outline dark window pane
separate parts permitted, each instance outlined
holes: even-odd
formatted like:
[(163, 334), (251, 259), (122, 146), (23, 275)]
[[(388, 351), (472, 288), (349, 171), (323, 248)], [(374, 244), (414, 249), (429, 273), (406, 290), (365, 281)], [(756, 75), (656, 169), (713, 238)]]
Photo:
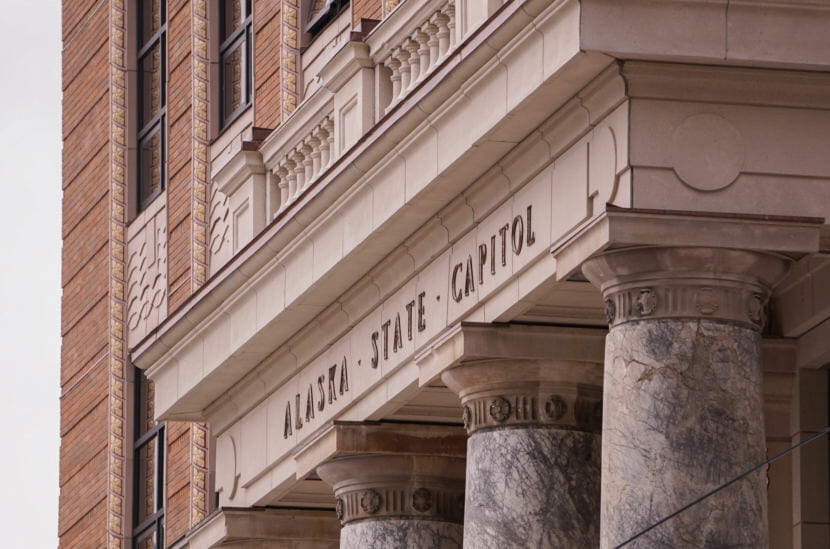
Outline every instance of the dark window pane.
[(141, 96), (141, 119), (140, 124), (142, 128), (155, 116), (158, 114), (163, 106), (162, 87), (162, 82), (161, 43), (157, 43), (139, 60), (139, 66), (141, 86), (140, 94)]
[(153, 528), (141, 534), (136, 540), (135, 547), (138, 549), (153, 549), (156, 547), (155, 542), (155, 528)]
[(229, 37), (242, 23), (246, 15), (243, 12), (243, 0), (225, 0), (222, 2), (223, 6), (223, 18), (222, 41)]
[(161, 128), (162, 122), (152, 133), (143, 139), (140, 145), (138, 153), (139, 159), (139, 171), (140, 175), (139, 188), (139, 203), (142, 208), (161, 190), (162, 174), (162, 133)]
[(244, 65), (245, 41), (241, 40), (222, 55), (223, 102), (223, 113), (226, 118), (247, 102), (246, 93), (243, 80), (244, 70)]
[(136, 451), (136, 462), (135, 466), (137, 470), (136, 503), (137, 525), (141, 523), (156, 512), (156, 503), (155, 499), (156, 495), (156, 451), (157, 439), (153, 437)]
[(141, 34), (141, 46), (145, 45), (148, 41), (161, 27), (163, 23), (162, 17), (163, 17), (161, 0), (140, 0)]

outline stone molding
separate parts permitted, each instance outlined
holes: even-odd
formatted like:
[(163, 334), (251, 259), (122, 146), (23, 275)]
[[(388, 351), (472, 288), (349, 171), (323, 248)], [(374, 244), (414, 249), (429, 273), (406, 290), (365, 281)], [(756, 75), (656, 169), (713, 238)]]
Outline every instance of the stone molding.
[(767, 315), (766, 309), (772, 289), (786, 272), (792, 260), (786, 256), (764, 252), (718, 248), (692, 247), (642, 247), (607, 252), (584, 263), (583, 272), (590, 281), (601, 289), (605, 303), (606, 317), (611, 327), (638, 320), (664, 318), (707, 319), (741, 325), (760, 332), (764, 328)]
[(459, 524), (463, 523), (464, 507), (464, 479), (466, 467), (465, 459), (459, 457), (416, 455), (389, 455), (382, 454), (337, 458), (317, 467), (318, 474), (327, 483), (333, 486), (336, 498), (336, 514), (343, 525), (356, 520), (388, 518), (404, 518), (450, 522)]
[(300, 546), (324, 549), (335, 549), (339, 547), (340, 527), (333, 512), (326, 510), (309, 509), (241, 508), (225, 507), (211, 515), (185, 537), (172, 545), (172, 549), (206, 549), (214, 547), (295, 547)]

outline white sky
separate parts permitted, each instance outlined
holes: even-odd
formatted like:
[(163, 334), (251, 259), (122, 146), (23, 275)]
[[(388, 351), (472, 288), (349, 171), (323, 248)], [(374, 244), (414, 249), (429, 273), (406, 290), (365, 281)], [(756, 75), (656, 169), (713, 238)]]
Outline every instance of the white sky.
[(56, 547), (57, 538), (59, 419), (60, 309), (60, 221), (61, 217), (60, 120), (60, 0), (0, 0), (0, 159), (0, 187), (3, 193), (0, 220), (0, 379), (0, 471), (3, 495), (0, 499), (0, 529), (3, 547)]

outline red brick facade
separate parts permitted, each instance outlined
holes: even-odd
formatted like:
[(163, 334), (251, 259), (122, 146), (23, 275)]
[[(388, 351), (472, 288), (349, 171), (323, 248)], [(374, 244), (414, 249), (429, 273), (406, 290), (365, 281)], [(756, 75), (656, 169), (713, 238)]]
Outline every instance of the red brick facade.
[[(124, 275), (123, 221), (119, 219), (124, 198), (110, 191), (126, 180), (119, 162), (119, 133), (127, 124), (113, 105), (131, 104), (120, 96), (110, 66), (126, 49), (131, 23), (118, 20), (132, 8), (129, 0), (63, 0), (63, 163), (62, 176), (63, 204), (61, 398), (61, 422), (59, 538), (61, 547), (98, 547), (115, 544), (120, 530), (124, 548), (131, 533), (129, 491), (118, 484), (129, 478), (128, 470), (107, 463), (116, 439), (127, 441), (132, 430), (120, 423), (117, 414), (130, 400), (112, 391), (132, 391), (131, 384), (112, 383), (130, 377), (119, 369), (123, 359), (123, 312), (119, 308), (125, 298), (114, 291)], [(193, 13), (204, 8), (188, 0), (167, 1), (167, 175), (166, 179), (167, 251), (167, 315), (174, 313), (201, 283), (193, 267), (206, 261), (198, 255), (194, 205), (205, 199), (194, 194), (194, 170), (200, 165), (193, 160), (199, 149), (195, 136), (202, 116), (194, 115), (194, 95), (199, 95), (193, 56), (194, 32), (211, 12)], [(207, 437), (205, 428), (183, 423), (167, 423), (165, 533), (167, 546), (176, 541), (204, 516), (200, 512), (212, 498), (207, 487)], [(256, 127), (273, 128), (280, 124), (283, 98), (281, 84), (281, 12), (284, 1), (296, 5), (296, 0), (254, 0), (253, 120)], [(355, 27), (362, 18), (382, 18), (382, 0), (355, 0), (350, 8)], [(124, 459), (132, 453), (128, 443), (123, 449)], [(127, 405), (126, 422), (132, 421), (132, 412)], [(122, 27), (127, 29), (126, 37), (117, 35)]]

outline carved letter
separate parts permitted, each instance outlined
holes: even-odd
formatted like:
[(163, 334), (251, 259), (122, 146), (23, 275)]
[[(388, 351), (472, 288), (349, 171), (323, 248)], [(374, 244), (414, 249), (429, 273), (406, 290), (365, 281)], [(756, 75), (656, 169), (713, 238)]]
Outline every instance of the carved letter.
[(385, 360), (388, 359), (388, 332), (391, 325), (391, 320), (388, 320), (382, 324), (383, 334), (383, 356)]
[(512, 223), (512, 249), (517, 256), (521, 253), (524, 241), (524, 223), (522, 218), (520, 215), (515, 217)]
[(336, 364), (328, 368), (328, 400), (329, 404), (330, 404), (337, 399), (336, 392), (335, 378), (336, 374)]
[(527, 206), (527, 247), (532, 246), (535, 242), (535, 234), (532, 229), (532, 205)]
[(313, 389), (311, 383), (309, 386), (307, 396), (307, 403), (306, 407), (305, 420), (307, 424), (310, 420), (314, 418)]
[(464, 295), (467, 296), (471, 292), (475, 292), (475, 284), (474, 277), (473, 262), (472, 257), (468, 254), (467, 267), (465, 277), (465, 282)]
[(296, 413), (295, 420), (295, 429), (299, 430), (302, 428), (303, 424), (299, 411), (300, 409), (300, 405), (301, 397), (298, 392), (295, 397), (295, 406), (294, 408)]
[(506, 236), (510, 226), (509, 222), (499, 229), (499, 233), (501, 237), (501, 262), (502, 266), (506, 266)]
[(347, 370), (347, 360), (344, 355), (341, 369), (340, 386), (339, 390), (341, 395), (349, 391), (348, 375)]
[(396, 312), (396, 316), (393, 335), (393, 351), (396, 352), (403, 347), (401, 327), (400, 314)]
[(490, 269), (491, 275), (495, 275), (496, 271), (496, 267), (495, 258), (496, 258), (495, 249), (496, 236), (492, 234), (491, 238), (490, 251)]
[(483, 285), (483, 278), (484, 266), (487, 261), (487, 244), (482, 244), (478, 246), (479, 252), (479, 267), (478, 271), (479, 285)]
[(378, 361), (379, 357), (377, 341), (380, 334), (376, 331), (372, 333), (371, 338), (372, 347), (373, 351), (373, 355), (371, 361), (371, 368), (377, 368), (379, 360)]
[(292, 426), (291, 409), (290, 401), (287, 401), (286, 404), (285, 416), (284, 431), (284, 439), (286, 439), (293, 434)]
[(413, 335), (412, 329), (413, 321), (413, 312), (415, 301), (413, 300), (406, 305), (407, 314), (408, 320), (407, 327), (408, 325), (408, 340), (412, 341)]
[(320, 375), (317, 380), (319, 393), (319, 399), (317, 405), (318, 411), (324, 410), (325, 402), (325, 375)]
[(418, 331), (421, 332), (426, 329), (425, 316), (425, 309), (423, 299), (426, 295), (424, 291), (418, 294)]
[(460, 302), (463, 296), (461, 289), (457, 287), (457, 276), (459, 272), (463, 269), (463, 264), (458, 262), (453, 269), (451, 289), (454, 302)]

